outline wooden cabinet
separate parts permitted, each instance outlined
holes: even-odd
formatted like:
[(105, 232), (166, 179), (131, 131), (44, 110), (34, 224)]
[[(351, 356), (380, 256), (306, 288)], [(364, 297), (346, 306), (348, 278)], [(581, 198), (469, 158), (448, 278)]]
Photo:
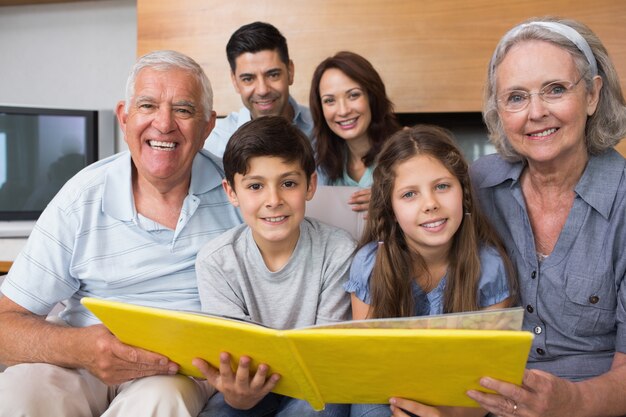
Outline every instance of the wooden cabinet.
[(321, 60), (341, 50), (351, 50), (366, 56), (381, 73), (397, 111), (402, 113), (480, 111), (487, 65), (496, 43), (509, 28), (532, 16), (554, 15), (565, 16), (583, 21), (599, 35), (610, 52), (622, 79), (623, 86), (626, 82), (626, 2), (611, 0), (599, 0), (592, 2), (564, 0), (545, 1), (541, 0), (511, 1), (478, 0), (472, 1), (454, 0), (249, 0), (227, 1), (195, 0), (138, 0), (138, 55), (157, 49), (176, 49), (193, 57), (203, 66), (212, 82), (215, 94), (215, 109), (221, 116), (242, 106), (231, 84), (224, 48), (232, 32), (242, 25), (257, 20), (271, 22), (286, 36), (296, 71), (292, 93), (298, 101), (307, 104), (312, 71)]

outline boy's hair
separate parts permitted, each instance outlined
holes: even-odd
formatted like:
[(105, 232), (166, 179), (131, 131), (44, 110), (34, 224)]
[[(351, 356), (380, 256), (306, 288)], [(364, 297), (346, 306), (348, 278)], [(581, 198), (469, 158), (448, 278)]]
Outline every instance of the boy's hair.
[(315, 170), (314, 154), (309, 139), (302, 131), (282, 116), (265, 116), (253, 119), (237, 129), (228, 142), (223, 157), (223, 161), (226, 180), (234, 189), (234, 178), (235, 174), (245, 175), (248, 171), (250, 158), (265, 156), (282, 158), (287, 163), (297, 161), (306, 174), (307, 184)]
[(360, 246), (372, 241), (380, 242), (370, 283), (372, 298), (370, 312), (373, 318), (414, 316), (414, 306), (411, 284), (417, 276), (428, 274), (424, 260), (420, 254), (411, 250), (397, 221), (392, 207), (391, 198), (396, 176), (396, 169), (399, 164), (419, 155), (427, 155), (440, 161), (447, 170), (459, 180), (462, 188), (463, 220), (454, 236), (450, 252), (447, 278), (444, 294), (444, 313), (479, 310), (478, 287), (481, 270), (479, 251), (481, 245), (494, 247), (499, 253), (505, 265), (509, 281), (510, 296), (515, 300), (517, 296), (517, 283), (511, 262), (500, 239), (480, 210), (472, 191), (467, 163), (450, 132), (440, 127), (425, 125), (417, 125), (411, 128), (399, 131), (385, 143), (377, 160), (377, 165), (374, 171), (367, 225)]
[(248, 53), (255, 53), (266, 50), (276, 50), (279, 54), (281, 60), (285, 65), (289, 65), (289, 53), (286, 39), (277, 28), (268, 23), (258, 21), (239, 27), (231, 36), (226, 46), (226, 52), (228, 61), (232, 72), (235, 73), (236, 67), (236, 60), (241, 54)]

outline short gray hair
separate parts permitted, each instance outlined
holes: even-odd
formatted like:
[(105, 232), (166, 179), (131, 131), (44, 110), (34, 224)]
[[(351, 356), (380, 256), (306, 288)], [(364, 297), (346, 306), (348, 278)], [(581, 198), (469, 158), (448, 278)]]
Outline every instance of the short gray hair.
[(142, 69), (149, 68), (159, 71), (165, 71), (173, 69), (181, 69), (191, 72), (196, 78), (201, 87), (201, 102), (206, 120), (210, 119), (212, 114), (213, 100), (213, 94), (211, 85), (209, 80), (202, 68), (198, 63), (188, 56), (176, 51), (170, 50), (161, 50), (151, 52), (139, 58), (132, 68), (126, 83), (125, 108), (126, 113), (128, 113), (130, 103), (133, 97), (136, 79)]
[(489, 64), (487, 83), (484, 91), (483, 118), (489, 132), (489, 138), (503, 158), (510, 161), (519, 161), (524, 158), (514, 150), (505, 134), (497, 108), (495, 70), (513, 46), (522, 42), (536, 40), (548, 42), (569, 52), (573, 59), (579, 75), (583, 77), (587, 91), (591, 91), (593, 84), (593, 77), (589, 62), (582, 51), (568, 38), (545, 27), (538, 25), (527, 25), (532, 22), (556, 22), (570, 27), (577, 31), (587, 42), (597, 62), (598, 74), (602, 79), (603, 83), (597, 108), (594, 114), (587, 119), (585, 131), (586, 148), (589, 154), (598, 154), (616, 145), (626, 134), (626, 103), (623, 96), (618, 74), (605, 48), (598, 37), (585, 25), (577, 21), (548, 17), (530, 19), (520, 24), (525, 26), (510, 36), (504, 36), (499, 42)]

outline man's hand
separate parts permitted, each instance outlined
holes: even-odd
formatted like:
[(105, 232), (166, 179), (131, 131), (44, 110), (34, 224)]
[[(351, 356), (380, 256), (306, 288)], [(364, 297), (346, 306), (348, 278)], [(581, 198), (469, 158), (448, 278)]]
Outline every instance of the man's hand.
[(274, 374), (268, 377), (269, 366), (261, 364), (254, 375), (250, 377), (250, 368), (251, 358), (244, 356), (241, 357), (236, 372), (232, 371), (230, 354), (223, 352), (220, 355), (220, 365), (219, 370), (211, 366), (205, 361), (196, 357), (192, 362), (202, 373), (210, 384), (223, 394), (225, 402), (234, 408), (244, 410), (252, 408), (272, 390), (280, 379), (280, 375)]
[(77, 338), (80, 345), (79, 351), (83, 353), (81, 360), (88, 371), (109, 385), (118, 384), (134, 379), (159, 374), (176, 374), (179, 366), (162, 355), (123, 344), (102, 325), (95, 325), (81, 329), (84, 334)]

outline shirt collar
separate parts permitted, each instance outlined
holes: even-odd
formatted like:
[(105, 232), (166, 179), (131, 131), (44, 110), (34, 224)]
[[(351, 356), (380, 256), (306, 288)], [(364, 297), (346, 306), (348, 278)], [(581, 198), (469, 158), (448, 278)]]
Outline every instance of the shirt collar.
[[(132, 221), (136, 213), (132, 188), (131, 172), (132, 163), (130, 152), (126, 151), (122, 156), (112, 161), (110, 166), (105, 175), (102, 205), (102, 209), (105, 214), (122, 221)], [(192, 165), (192, 176), (188, 194), (197, 195), (203, 194), (217, 187), (221, 187), (223, 172), (220, 159), (202, 149), (194, 159)]]
[(626, 170), (626, 160), (613, 149), (609, 149), (601, 154), (590, 157), (582, 176), (575, 188), (576, 194), (597, 211), (604, 217), (608, 219), (621, 181), (624, 181), (624, 177)]

